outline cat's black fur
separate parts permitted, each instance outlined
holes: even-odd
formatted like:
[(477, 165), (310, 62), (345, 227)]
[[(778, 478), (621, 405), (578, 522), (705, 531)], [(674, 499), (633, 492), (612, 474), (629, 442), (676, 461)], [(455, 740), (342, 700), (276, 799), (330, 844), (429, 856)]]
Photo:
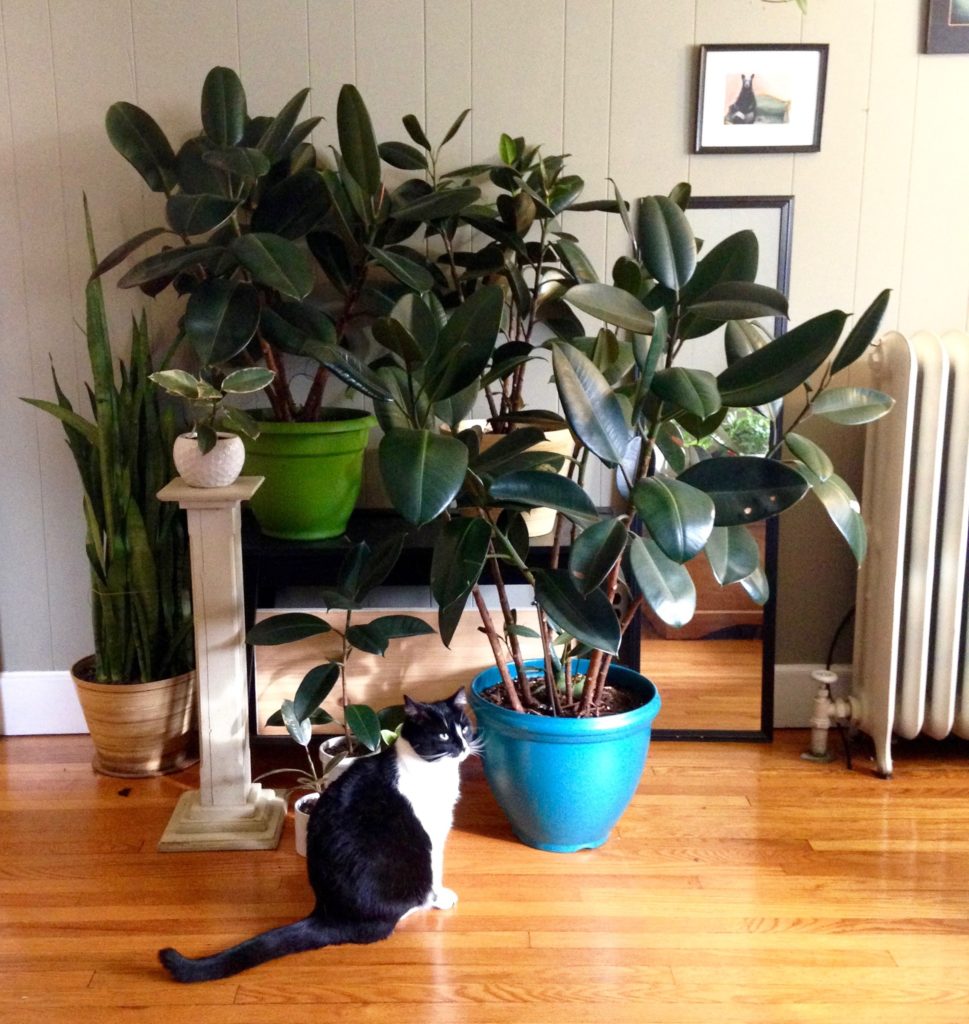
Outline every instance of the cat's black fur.
[(317, 903), (307, 918), (260, 934), (218, 954), (192, 959), (170, 948), (159, 951), (160, 960), (176, 980), (186, 982), (220, 979), (283, 955), (344, 943), (368, 943), (388, 937), (404, 914), (424, 906), (451, 907), (457, 897), (442, 885), (443, 847), (458, 792), (458, 764), (474, 749), (472, 728), (465, 714), (466, 698), (462, 690), (446, 701), (425, 704), (405, 699), (406, 717), (399, 741), (378, 755), (358, 761), (324, 792), (312, 812), (307, 833), (307, 870)]

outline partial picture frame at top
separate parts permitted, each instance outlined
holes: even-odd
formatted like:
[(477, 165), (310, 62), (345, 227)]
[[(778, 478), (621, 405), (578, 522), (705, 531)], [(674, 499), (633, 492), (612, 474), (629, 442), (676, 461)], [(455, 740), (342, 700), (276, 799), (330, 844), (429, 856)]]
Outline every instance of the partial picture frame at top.
[(969, 0), (928, 0), (926, 14), (926, 27), (924, 53), (931, 54), (969, 53)]
[(720, 154), (817, 152), (820, 148), (828, 54), (828, 44), (714, 44), (699, 47), (694, 153)]

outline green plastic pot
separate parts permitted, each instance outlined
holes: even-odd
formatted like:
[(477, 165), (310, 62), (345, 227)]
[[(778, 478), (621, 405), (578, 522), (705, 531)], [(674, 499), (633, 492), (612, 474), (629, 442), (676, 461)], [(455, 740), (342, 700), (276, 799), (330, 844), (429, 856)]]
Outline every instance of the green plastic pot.
[(339, 536), (344, 532), (360, 491), (362, 479), (363, 457), (370, 431), (377, 423), (375, 416), (356, 410), (329, 410), (324, 420), (316, 422), (262, 422), (258, 439), (245, 439), (246, 457), (243, 472), (247, 475), (264, 476), (265, 482), (252, 498), (251, 507), (262, 531), (267, 535), (284, 539), (317, 540)]

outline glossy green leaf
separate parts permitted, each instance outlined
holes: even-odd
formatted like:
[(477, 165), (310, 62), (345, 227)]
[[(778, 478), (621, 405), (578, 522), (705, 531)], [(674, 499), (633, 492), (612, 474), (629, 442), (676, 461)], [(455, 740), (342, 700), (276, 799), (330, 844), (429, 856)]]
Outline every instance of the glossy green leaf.
[(438, 605), (443, 607), (458, 601), (464, 602), (479, 579), (485, 565), (491, 534), (490, 526), (483, 519), (463, 516), (453, 518), (445, 524), (434, 546), (431, 568), (431, 593)]
[(168, 193), (177, 183), (174, 152), (166, 136), (151, 116), (133, 104), (122, 101), (112, 104), (106, 115), (106, 128), (109, 139), (114, 147), (138, 172), (152, 191)]
[(229, 250), (255, 280), (264, 285), (292, 298), (301, 299), (308, 295), (313, 286), (313, 271), (303, 251), (290, 241), (270, 233), (248, 233), (233, 240)]
[(692, 277), (696, 264), (696, 242), (688, 220), (682, 209), (670, 198), (663, 196), (646, 196), (640, 202), (637, 229), (640, 256), (645, 267), (656, 280), (673, 291), (681, 290)]
[(411, 114), (407, 114), (402, 119), (403, 125), (408, 134), (415, 142), (426, 150), (431, 150), (431, 144), (426, 135), (419, 121), (415, 115)]
[(460, 129), (469, 113), (471, 108), (465, 108), (454, 120), (442, 139), (441, 148), (454, 137)]
[(160, 235), (170, 233), (166, 227), (155, 227), (139, 233), (117, 247), (99, 262), (90, 275), (90, 280), (96, 279), (120, 264), (131, 254), (148, 241)]
[(685, 410), (702, 419), (706, 419), (719, 411), (722, 406), (715, 376), (711, 372), (674, 366), (654, 373), (650, 390), (662, 400)]
[(861, 387), (841, 387), (826, 389), (811, 402), (811, 413), (843, 425), (860, 425), (875, 421), (890, 412), (896, 401), (892, 397), (880, 391)]
[(705, 253), (696, 266), (695, 271), (681, 297), (683, 303), (688, 306), (695, 301), (701, 299), (708, 290), (724, 282), (753, 282), (756, 277), (759, 259), (759, 245), (755, 231), (744, 229), (729, 236)]
[(377, 617), (367, 624), (351, 626), (347, 631), (346, 636), (349, 643), (357, 649), (382, 656), (385, 654), (391, 640), (435, 633), (434, 629), (421, 619), (410, 615), (397, 614)]
[(404, 170), (426, 170), (428, 166), (428, 160), (424, 153), (412, 146), (402, 142), (386, 142), (378, 144), (378, 152), (382, 160), (396, 168)]
[(430, 272), (413, 260), (399, 254), (373, 246), (369, 246), (368, 251), (375, 261), (407, 287), (417, 292), (429, 291), (434, 286), (434, 279)]
[(230, 373), (224, 378), (221, 387), (224, 392), (232, 394), (248, 394), (258, 392), (270, 384), (275, 377), (274, 372), (263, 367), (252, 366), (241, 368)]
[(861, 515), (859, 502), (847, 483), (838, 474), (831, 474), (824, 482), (805, 465), (801, 464), (798, 468), (814, 494), (821, 502), (833, 524), (848, 544), (859, 566), (864, 561), (867, 551), (867, 532), (864, 521)]
[(582, 531), (571, 545), (569, 553), (569, 570), (580, 592), (588, 594), (602, 583), (625, 550), (628, 534), (626, 523), (620, 518), (605, 518)]
[(344, 712), (346, 722), (353, 736), (370, 751), (375, 751), (380, 748), (381, 738), (381, 723), (376, 713), (367, 705), (351, 704), (345, 707)]
[(498, 437), (494, 443), (482, 449), (472, 462), (472, 467), (477, 475), (494, 475), (515, 468), (519, 456), (545, 440), (545, 432), (539, 428), (526, 426), (511, 431)]
[(341, 154), (348, 170), (360, 187), (369, 195), (375, 195), (381, 186), (380, 161), (370, 116), (362, 97), (354, 85), (348, 83), (343, 85), (338, 96), (337, 113), (337, 127)]
[(770, 588), (769, 581), (763, 568), (759, 568), (739, 582), (748, 595), (755, 603), (762, 606), (766, 604), (770, 595)]
[(255, 624), (248, 632), (246, 638), (247, 643), (254, 645), (278, 645), (292, 642), (327, 633), (331, 630), (330, 625), (316, 615), (300, 612), (292, 612), (275, 615)]
[(207, 233), (226, 221), (238, 207), (238, 203), (233, 200), (210, 195), (179, 195), (170, 196), (166, 204), (166, 218), (173, 231), (182, 236), (192, 236)]
[(434, 363), (427, 375), (427, 390), (432, 401), (440, 401), (462, 391), (481, 376), (490, 360), (500, 327), (503, 305), (503, 294), (497, 285), (488, 285), (479, 289), (453, 312), (439, 334)]
[(154, 372), (148, 376), (151, 381), (172, 395), (190, 401), (199, 399), (199, 380), (185, 370), (176, 368), (170, 370)]
[(317, 710), (339, 680), (339, 665), (330, 661), (321, 665), (317, 665), (308, 671), (302, 680), (293, 699), (294, 713), (298, 719), (307, 719)]
[(715, 514), (714, 503), (708, 494), (678, 479), (654, 476), (639, 481), (632, 491), (632, 501), (647, 531), (667, 557), (678, 563), (686, 562), (703, 549), (713, 529)]
[(222, 255), (223, 249), (203, 243), (198, 243), (177, 248), (166, 249), (137, 263), (121, 277), (118, 283), (121, 288), (135, 287), (168, 277), (200, 265), (205, 265)]
[(744, 320), (728, 322), (725, 329), (725, 357), (728, 365), (764, 347), (771, 339), (759, 326)]
[(450, 504), (462, 486), (468, 462), (468, 450), (459, 440), (425, 430), (395, 429), (385, 434), (380, 443), (378, 455), (382, 481), (394, 508), (409, 522), (418, 525), (431, 521)]
[(644, 599), (662, 621), (675, 628), (683, 627), (692, 619), (696, 608), (696, 589), (689, 572), (685, 566), (670, 560), (650, 538), (633, 537), (630, 544), (629, 557), (631, 573)]
[(832, 374), (840, 371), (862, 356), (874, 339), (877, 333), (890, 299), (890, 289), (885, 289), (875, 299), (860, 317), (856, 321), (832, 363)]
[(235, 71), (226, 67), (214, 67), (208, 73), (203, 84), (201, 99), (201, 121), (206, 134), (212, 142), (221, 147), (234, 146), (241, 141), (247, 117), (246, 98), (242, 83)]
[(266, 154), (271, 163), (279, 159), (296, 124), (300, 112), (310, 91), (307, 87), (299, 91), (287, 102), (276, 116), (266, 126), (258, 140), (256, 148)]
[(267, 174), (271, 166), (268, 157), (260, 150), (250, 147), (233, 146), (229, 148), (217, 149), (201, 152), (201, 159), (206, 164), (228, 173), (246, 182), (253, 182)]
[(258, 293), (253, 286), (242, 282), (213, 278), (202, 282), (189, 296), (183, 322), (185, 333), (203, 366), (226, 362), (243, 350), (254, 335), (259, 322), (260, 306)]
[(837, 343), (846, 319), (846, 313), (836, 310), (820, 314), (733, 363), (719, 375), (718, 382), (723, 404), (734, 407), (762, 405), (783, 397), (807, 380), (829, 355)]
[(834, 464), (826, 452), (810, 439), (793, 431), (786, 435), (784, 440), (792, 454), (801, 462), (805, 464), (821, 481), (827, 480), (834, 472)]
[(607, 465), (614, 466), (620, 463), (633, 435), (620, 402), (605, 378), (590, 360), (573, 346), (561, 344), (553, 346), (553, 366), (556, 385), (565, 415), (574, 434)]
[(321, 175), (316, 169), (311, 167), (288, 176), (262, 193), (259, 204), (252, 217), (251, 231), (255, 233), (266, 233), (292, 240), (297, 240), (312, 232), (324, 218), (330, 206), (330, 197)]
[(765, 317), (786, 316), (788, 312), (787, 297), (774, 288), (751, 282), (723, 282), (713, 286), (688, 307), (691, 313), (700, 318), (717, 322)]
[(321, 344), (308, 349), (304, 352), (316, 359), (344, 383), (370, 398), (381, 403), (392, 401), (392, 395), (379, 375), (350, 351), (334, 344)]
[(760, 550), (757, 542), (744, 526), (733, 526), (729, 527), (715, 527), (706, 545), (705, 552), (713, 574), (717, 581), (723, 586), (738, 582), (746, 578), (756, 571), (760, 564)]
[(715, 526), (741, 525), (770, 517), (798, 502), (808, 490), (807, 484), (800, 473), (779, 461), (751, 456), (726, 456), (718, 458), (705, 459), (684, 471), (678, 479), (706, 493), (712, 498), (716, 511)]
[(394, 211), (395, 218), (402, 221), (432, 221), (458, 215), (477, 200), (481, 195), (481, 190), (475, 186), (462, 186), (462, 187), (437, 190), (398, 206)]
[(595, 282), (575, 285), (565, 293), (565, 300), (584, 312), (604, 322), (642, 334), (651, 334), (653, 327), (653, 314), (636, 298), (623, 289), (610, 285)]
[(299, 718), (296, 714), (293, 700), (284, 700), (280, 710), (281, 718), (291, 738), (297, 743), (306, 748), (312, 739), (312, 724), (308, 718)]
[(613, 655), (617, 654), (621, 638), (618, 619), (611, 603), (604, 593), (597, 589), (584, 596), (577, 588), (569, 572), (562, 569), (554, 570), (534, 569), (536, 600), (560, 630), (565, 631), (587, 646)]
[(553, 509), (561, 513), (571, 520), (580, 523), (596, 517), (596, 509), (586, 491), (574, 481), (556, 472), (541, 470), (522, 470), (505, 474), (492, 482), (488, 489), (490, 498), (499, 503), (507, 502), (530, 507), (540, 507)]

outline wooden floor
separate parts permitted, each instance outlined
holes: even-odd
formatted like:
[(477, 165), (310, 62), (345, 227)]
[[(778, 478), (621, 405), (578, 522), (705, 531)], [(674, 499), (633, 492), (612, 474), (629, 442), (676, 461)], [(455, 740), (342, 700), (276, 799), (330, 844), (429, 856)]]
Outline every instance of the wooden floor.
[(329, 1024), (382, 1022), (440, 1024), (662, 1024), (666, 1022), (868, 1024), (964, 1024), (969, 1018), (969, 777), (965, 749), (939, 760), (935, 748), (897, 751), (894, 779), (877, 780), (864, 757), (851, 774), (840, 764), (814, 765), (799, 759), (806, 735), (782, 731), (772, 745), (654, 743), (638, 795), (609, 844), (599, 851), (567, 856), (534, 852), (515, 842), (487, 790), (477, 763), (470, 765), (447, 860), (446, 880), (462, 897), (456, 910), (410, 917), (390, 940), (374, 946), (333, 948), (270, 964), (224, 982), (183, 987), (167, 980), (154, 960), (157, 947), (172, 943), (188, 955), (210, 951), (303, 914), (309, 905), (302, 861), (291, 851), (291, 821), (278, 852), (158, 855), (154, 847), (178, 794), (195, 783), (194, 774), (127, 783), (92, 775), (86, 737), (0, 739), (0, 1021), (21, 1024)]

